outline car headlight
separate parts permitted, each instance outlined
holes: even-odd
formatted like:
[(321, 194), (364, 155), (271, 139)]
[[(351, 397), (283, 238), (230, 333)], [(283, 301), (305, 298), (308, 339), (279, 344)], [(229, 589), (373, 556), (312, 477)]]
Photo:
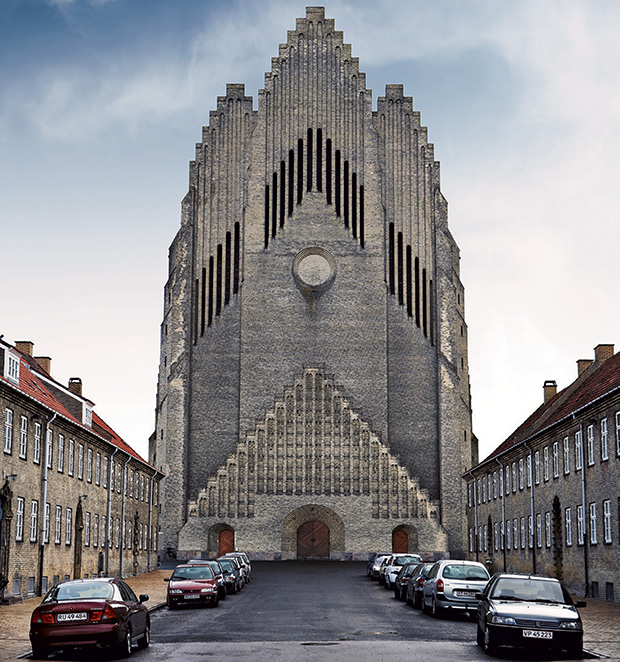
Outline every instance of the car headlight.
[(578, 621), (564, 621), (560, 622), (560, 629), (581, 630), (582, 628), (581, 623)]
[(505, 616), (495, 614), (491, 616), (490, 622), (494, 624), (505, 625), (516, 625), (516, 621), (513, 617)]
[(171, 589), (170, 588), (169, 593), (174, 594), (181, 594), (182, 592), (182, 590), (180, 589)]
[(215, 591), (216, 589), (213, 587), (206, 587), (201, 589), (201, 593), (211, 593)]

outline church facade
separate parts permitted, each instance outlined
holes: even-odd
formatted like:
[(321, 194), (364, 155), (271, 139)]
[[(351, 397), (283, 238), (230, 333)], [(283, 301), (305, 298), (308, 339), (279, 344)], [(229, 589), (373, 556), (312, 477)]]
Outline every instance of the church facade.
[(400, 85), (388, 85), (375, 110), (356, 57), (321, 7), (309, 7), (281, 48), (258, 96), (258, 110), (241, 84), (230, 84), (212, 112), (190, 167), (189, 190), (182, 204), (181, 226), (169, 250), (169, 278), (165, 286), (156, 418), (156, 464), (166, 474), (162, 502), (162, 548), (174, 547), (179, 556), (212, 556), (237, 546), (255, 558), (278, 559), (313, 558), (358, 559), (377, 549), (459, 555), (466, 551), (465, 492), (461, 475), (478, 460), (472, 433), (463, 288), (459, 276), (459, 250), (447, 226), (447, 204), (440, 190), (439, 167), (418, 113)]

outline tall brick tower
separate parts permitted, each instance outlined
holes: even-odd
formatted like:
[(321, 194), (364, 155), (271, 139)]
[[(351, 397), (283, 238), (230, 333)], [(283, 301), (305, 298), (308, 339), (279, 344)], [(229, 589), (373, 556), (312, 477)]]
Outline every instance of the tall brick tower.
[(373, 112), (372, 97), (349, 46), (321, 7), (309, 7), (273, 61), (255, 110), (242, 84), (230, 84), (212, 112), (190, 167), (189, 191), (182, 203), (182, 224), (170, 248), (169, 280), (166, 284), (156, 416), (156, 463), (165, 473), (162, 543), (186, 554), (214, 555), (234, 545), (258, 558), (362, 558), (375, 549), (461, 553), (464, 548), (464, 493), (460, 476), (472, 463), (472, 437), (463, 288), (459, 279), (459, 250), (447, 226), (447, 204), (440, 191), (439, 168), (418, 113), (400, 85), (388, 85)]

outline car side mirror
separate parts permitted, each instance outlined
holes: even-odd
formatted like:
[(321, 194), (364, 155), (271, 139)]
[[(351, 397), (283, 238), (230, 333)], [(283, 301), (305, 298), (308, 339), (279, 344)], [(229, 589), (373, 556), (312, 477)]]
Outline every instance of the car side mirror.
[(149, 600), (149, 596), (146, 594), (140, 594), (139, 597), (139, 602), (141, 603), (145, 602)]
[(169, 582), (170, 580), (170, 578), (164, 578), (163, 581), (165, 582)]
[(584, 608), (587, 606), (587, 602), (585, 601), (577, 601), (574, 605), (578, 608)]
[(485, 595), (481, 592), (476, 592), (474, 597), (478, 600), (481, 600), (484, 596)]

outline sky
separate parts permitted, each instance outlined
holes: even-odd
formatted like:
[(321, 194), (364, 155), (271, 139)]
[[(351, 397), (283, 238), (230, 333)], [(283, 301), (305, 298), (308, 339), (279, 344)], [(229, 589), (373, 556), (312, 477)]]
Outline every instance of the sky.
[[(65, 385), (70, 377), (81, 377), (85, 396), (95, 401), (97, 413), (143, 456), (153, 429), (163, 289), (167, 276), (167, 252), (180, 223), (180, 203), (188, 188), (188, 165), (211, 111), (228, 83), (243, 82), (254, 101), (280, 45), (307, 4), (288, 0), (1, 0), (0, 7), (0, 331), (6, 341), (32, 340), (36, 356), (52, 357), (51, 375)], [(543, 381), (554, 378), (561, 390), (577, 377), (576, 359), (591, 358), (598, 343), (620, 344), (620, 273), (617, 262), (620, 243), (620, 3), (609, 0), (335, 0), (326, 4), (326, 13), (344, 33), (373, 92), (374, 106), (388, 83), (401, 83), (419, 111), (441, 165), (441, 188), (449, 204), (449, 226), (461, 250), (461, 278), (464, 283), (474, 429), (483, 459), (543, 402)]]

